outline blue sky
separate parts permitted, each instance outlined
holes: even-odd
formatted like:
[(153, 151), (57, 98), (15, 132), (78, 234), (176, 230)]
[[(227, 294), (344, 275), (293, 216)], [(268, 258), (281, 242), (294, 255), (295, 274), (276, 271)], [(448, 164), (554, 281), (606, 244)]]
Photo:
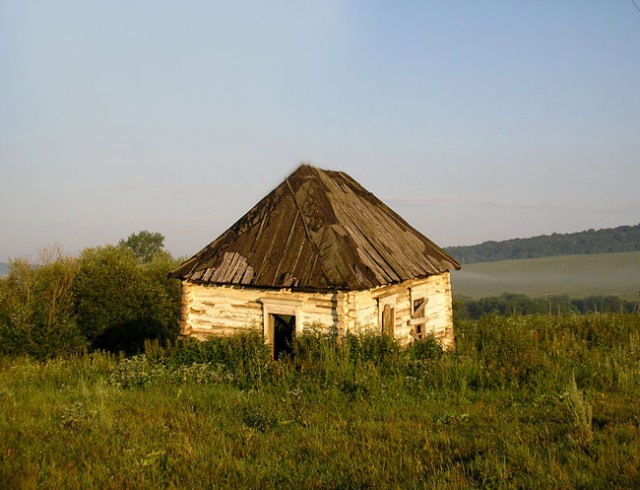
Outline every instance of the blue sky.
[(0, 13), (0, 257), (35, 256), (41, 247), (57, 244), (72, 254), (87, 246), (111, 243), (142, 229), (164, 233), (168, 249), (176, 255), (191, 255), (216, 237), (303, 162), (347, 172), (433, 240), (443, 246), (640, 223), (640, 14), (630, 1), (398, 1), (175, 1), (1, 0)]

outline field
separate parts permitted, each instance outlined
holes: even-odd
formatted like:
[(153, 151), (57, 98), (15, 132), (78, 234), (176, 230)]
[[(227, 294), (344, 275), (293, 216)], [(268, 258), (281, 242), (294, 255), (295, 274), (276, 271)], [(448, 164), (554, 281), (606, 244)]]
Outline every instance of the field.
[(297, 339), (294, 359), (269, 362), (260, 335), (218, 340), (204, 344), (186, 343), (178, 347), (149, 346), (145, 355), (127, 358), (98, 353), (40, 363), (24, 358), (0, 358), (0, 488), (551, 488), (639, 488), (640, 479), (640, 315), (593, 315), (586, 316), (497, 318), (457, 323), (457, 351), (443, 354), (432, 341), (423, 341), (404, 351), (385, 337), (349, 337), (340, 344), (330, 337), (310, 336)]
[(519, 293), (534, 297), (568, 294), (573, 297), (612, 295), (628, 300), (635, 300), (640, 290), (640, 251), (620, 253), (584, 255), (571, 255), (522, 260), (514, 260), (463, 265), (462, 270), (452, 272), (452, 286), (455, 296), (464, 296), (474, 299), (490, 296), (497, 296), (505, 292)]

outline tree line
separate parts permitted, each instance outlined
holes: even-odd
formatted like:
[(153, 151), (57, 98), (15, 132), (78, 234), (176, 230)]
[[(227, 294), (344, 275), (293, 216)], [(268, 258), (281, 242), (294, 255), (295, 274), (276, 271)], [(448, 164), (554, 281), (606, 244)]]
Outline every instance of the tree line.
[(454, 303), (454, 314), (457, 319), (480, 319), (483, 315), (494, 314), (505, 316), (512, 316), (546, 314), (553, 316), (571, 314), (606, 313), (638, 313), (638, 305), (636, 301), (627, 301), (615, 296), (593, 296), (582, 298), (572, 298), (566, 295), (532, 298), (523, 294), (509, 293), (504, 293), (499, 296), (487, 297), (476, 300), (465, 298), (455, 298)]
[(116, 244), (84, 249), (77, 257), (66, 256), (59, 250), (44, 250), (37, 266), (24, 259), (10, 260), (8, 274), (0, 279), (0, 353), (15, 355), (25, 354), (41, 359), (96, 349), (133, 353), (141, 351), (145, 339), (174, 340), (179, 319), (180, 282), (167, 278), (167, 272), (178, 265), (178, 261), (164, 250), (164, 237), (159, 233), (141, 231)]
[(640, 224), (633, 226), (622, 226), (615, 228), (596, 230), (592, 229), (576, 233), (544, 235), (528, 238), (520, 238), (503, 241), (489, 241), (476, 245), (447, 247), (446, 251), (451, 254), (462, 263), (490, 262), (503, 260), (537, 258), (552, 256), (574, 254), (588, 254), (635, 251), (640, 250)]

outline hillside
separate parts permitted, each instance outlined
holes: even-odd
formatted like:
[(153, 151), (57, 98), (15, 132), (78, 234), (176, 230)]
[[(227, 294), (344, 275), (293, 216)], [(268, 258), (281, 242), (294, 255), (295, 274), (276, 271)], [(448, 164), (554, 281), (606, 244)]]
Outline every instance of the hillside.
[(449, 247), (445, 249), (463, 264), (518, 259), (525, 259), (578, 254), (593, 254), (640, 251), (640, 223), (639, 225), (596, 230), (589, 230), (575, 233), (544, 235), (528, 238), (520, 238), (503, 241), (488, 241), (480, 244), (469, 246), (455, 246)]
[(454, 296), (464, 296), (474, 299), (491, 296), (496, 296), (506, 292), (525, 294), (532, 297), (567, 294), (574, 297), (580, 297), (596, 295), (616, 295), (627, 300), (636, 300), (640, 288), (640, 251), (620, 253), (579, 255), (569, 255), (531, 259), (466, 264), (460, 271), (451, 272)]
[(0, 277), (5, 275), (8, 273), (9, 269), (9, 265), (5, 263), (1, 263), (0, 261)]

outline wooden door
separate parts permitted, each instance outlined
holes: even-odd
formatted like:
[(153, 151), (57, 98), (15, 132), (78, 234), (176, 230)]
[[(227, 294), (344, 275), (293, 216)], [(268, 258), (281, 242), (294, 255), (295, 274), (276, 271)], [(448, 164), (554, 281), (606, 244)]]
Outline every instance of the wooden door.
[(382, 331), (383, 335), (387, 335), (394, 339), (395, 317), (395, 310), (394, 306), (385, 303), (382, 316)]

